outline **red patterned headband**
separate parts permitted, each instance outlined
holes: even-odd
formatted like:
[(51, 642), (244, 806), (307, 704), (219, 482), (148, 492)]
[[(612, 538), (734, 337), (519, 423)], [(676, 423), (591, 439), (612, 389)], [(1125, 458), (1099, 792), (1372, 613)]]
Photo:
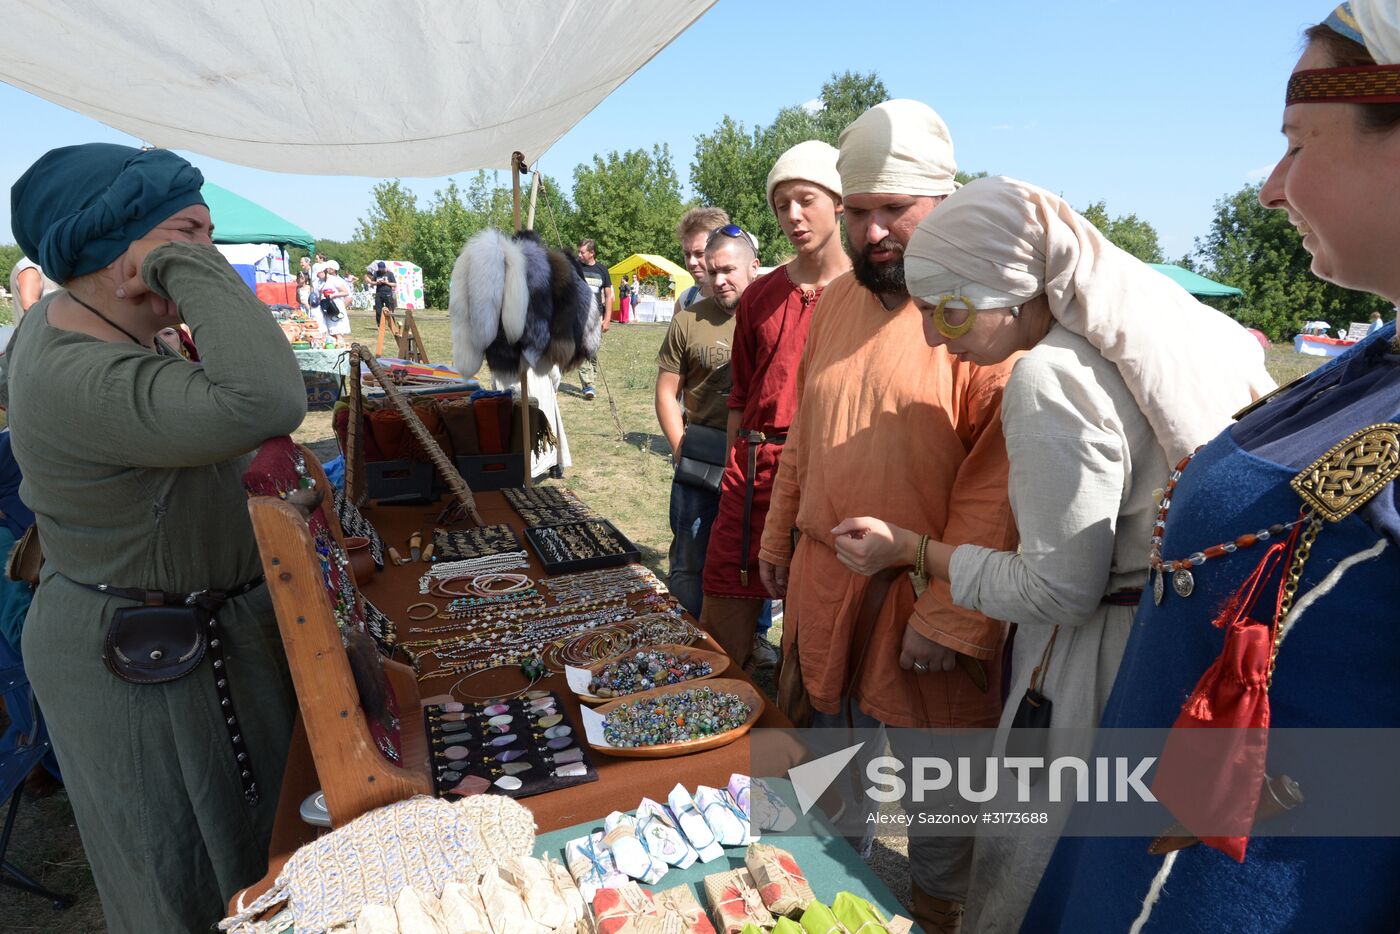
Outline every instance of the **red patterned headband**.
[(1286, 105), (1302, 103), (1339, 102), (1359, 104), (1400, 104), (1400, 64), (1391, 65), (1355, 66), (1305, 70), (1294, 73), (1288, 82), (1286, 96)]

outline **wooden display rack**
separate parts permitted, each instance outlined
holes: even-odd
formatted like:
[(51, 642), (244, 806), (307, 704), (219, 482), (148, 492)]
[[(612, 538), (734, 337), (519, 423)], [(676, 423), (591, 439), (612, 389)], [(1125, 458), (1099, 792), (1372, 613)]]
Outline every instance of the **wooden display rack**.
[(395, 340), (399, 358), (413, 362), (430, 363), (425, 346), (419, 333), (413, 315), (412, 309), (405, 309), (403, 324), (399, 323), (393, 309), (383, 308), (378, 328), (375, 352), (376, 356), (382, 356), (385, 342), (385, 330), (389, 332)]
[[(372, 809), (419, 794), (432, 794), (426, 740), (420, 728), (401, 729), (401, 767), (384, 759), (370, 734), (307, 520), (295, 507), (276, 497), (255, 497), (249, 500), (250, 516), (298, 700), (300, 714), (333, 825), (337, 827)], [(408, 722), (414, 725), (421, 700), (411, 667), (381, 658), (401, 711), (408, 712)], [(330, 486), (314, 453), (300, 448), (316, 489), (329, 492)], [(344, 548), (338, 517), (327, 499), (324, 510), (334, 538)]]

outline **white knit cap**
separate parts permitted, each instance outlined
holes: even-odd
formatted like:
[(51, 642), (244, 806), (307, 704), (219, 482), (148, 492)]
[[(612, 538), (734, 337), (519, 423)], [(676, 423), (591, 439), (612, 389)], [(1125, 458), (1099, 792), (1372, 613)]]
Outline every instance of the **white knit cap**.
[(781, 183), (792, 180), (808, 181), (824, 187), (839, 200), (842, 193), (842, 182), (836, 167), (838, 152), (836, 148), (820, 140), (807, 140), (791, 147), (778, 158), (767, 177), (766, 190), (768, 203), (772, 208), (774, 190)]
[(921, 102), (896, 98), (876, 105), (852, 122), (840, 135), (837, 166), (844, 195), (875, 193), (938, 196), (950, 194), (960, 186), (953, 180), (956, 169), (953, 144), (947, 126), (937, 112)]

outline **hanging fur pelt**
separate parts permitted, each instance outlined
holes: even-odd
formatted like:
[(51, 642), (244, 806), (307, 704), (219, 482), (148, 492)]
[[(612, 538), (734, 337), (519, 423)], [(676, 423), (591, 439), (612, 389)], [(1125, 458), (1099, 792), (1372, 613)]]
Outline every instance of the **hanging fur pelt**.
[[(526, 279), (526, 262), (519, 246), (496, 229), (487, 229), (473, 236), (463, 248), (453, 269), (450, 286), (449, 315), (453, 338), (453, 362), (463, 376), (472, 376), (479, 370), (486, 351), (496, 342), (498, 333), (505, 337), (504, 346), (494, 355), (500, 363), (507, 354), (505, 348), (519, 340), (524, 328), (529, 297)], [(518, 362), (508, 370), (519, 370)]]
[(524, 256), (529, 303), (524, 330), (519, 342), (520, 352), (525, 364), (535, 368), (548, 348), (550, 340), (550, 328), (553, 311), (553, 299), (551, 287), (551, 271), (546, 249), (536, 233), (527, 230), (516, 233), (515, 238)]
[(558, 365), (561, 370), (568, 370), (576, 354), (575, 323), (578, 314), (577, 307), (580, 301), (592, 302), (592, 292), (577, 269), (575, 259), (559, 251), (548, 251), (547, 258), (551, 272), (551, 287), (553, 311), (550, 324), (550, 340), (545, 353), (535, 367), (538, 372), (546, 372), (553, 366)]

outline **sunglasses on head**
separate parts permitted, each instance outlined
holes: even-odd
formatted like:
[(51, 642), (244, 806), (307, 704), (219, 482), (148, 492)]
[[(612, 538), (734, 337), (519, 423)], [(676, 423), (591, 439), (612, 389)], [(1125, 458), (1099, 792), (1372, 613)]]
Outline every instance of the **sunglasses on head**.
[(738, 225), (730, 223), (715, 229), (708, 237), (705, 246), (707, 250), (717, 237), (722, 236), (736, 239), (745, 238), (757, 254), (758, 245), (755, 237), (744, 230)]

